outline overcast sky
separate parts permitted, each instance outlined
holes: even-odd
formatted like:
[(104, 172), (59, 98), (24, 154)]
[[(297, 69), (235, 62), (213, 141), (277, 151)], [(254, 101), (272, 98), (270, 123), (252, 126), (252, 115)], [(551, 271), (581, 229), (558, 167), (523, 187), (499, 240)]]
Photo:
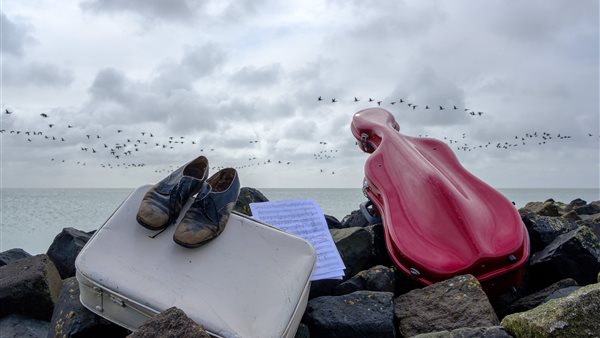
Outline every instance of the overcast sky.
[[(597, 0), (563, 1), (394, 1), (146, 0), (85, 0), (75, 1), (20, 0), (2, 2), (1, 187), (132, 187), (158, 181), (171, 170), (202, 154), (208, 157), (214, 174), (220, 166), (237, 166), (243, 186), (264, 187), (361, 187), (365, 154), (358, 149), (349, 129), (353, 113), (380, 104), (395, 116), (404, 135), (434, 137), (448, 142), (467, 169), (494, 187), (598, 187), (600, 179), (599, 139), (599, 6)], [(414, 110), (407, 103), (419, 105)]]

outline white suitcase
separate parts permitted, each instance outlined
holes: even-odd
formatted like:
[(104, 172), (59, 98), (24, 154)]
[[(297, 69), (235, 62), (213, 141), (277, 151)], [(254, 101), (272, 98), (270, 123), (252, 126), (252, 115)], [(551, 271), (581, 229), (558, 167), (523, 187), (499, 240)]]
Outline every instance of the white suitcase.
[[(134, 191), (95, 234), (81, 251), (76, 261), (76, 276), (80, 286), (80, 300), (83, 305), (100, 316), (134, 331), (147, 319), (172, 306), (182, 309), (190, 318), (203, 326), (212, 335), (218, 337), (293, 337), (306, 307), (312, 272), (316, 257), (314, 249), (308, 242), (240, 214), (232, 213), (225, 229), (219, 237), (201, 247), (193, 249), (184, 248), (173, 242), (172, 237), (176, 226), (172, 225), (155, 238), (149, 238), (155, 233), (137, 224), (135, 217), (142, 198), (151, 186), (147, 185)], [(181, 218), (190, 203), (181, 212)]]

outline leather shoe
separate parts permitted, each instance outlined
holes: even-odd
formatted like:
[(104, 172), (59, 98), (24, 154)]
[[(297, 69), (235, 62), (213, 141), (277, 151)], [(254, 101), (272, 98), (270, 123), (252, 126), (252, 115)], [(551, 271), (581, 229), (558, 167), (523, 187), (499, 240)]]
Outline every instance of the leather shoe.
[(139, 224), (151, 230), (162, 230), (175, 221), (188, 198), (199, 192), (205, 185), (205, 181), (208, 174), (208, 161), (204, 156), (200, 156), (192, 161), (177, 169), (164, 179), (152, 187), (145, 195), (140, 205), (136, 218)]
[(212, 189), (204, 197), (199, 193), (186, 213), (176, 229), (173, 238), (175, 242), (185, 247), (192, 248), (200, 246), (215, 238), (223, 232), (231, 212), (239, 196), (240, 186), (239, 178), (236, 170), (232, 168), (225, 168), (209, 178), (206, 182)]

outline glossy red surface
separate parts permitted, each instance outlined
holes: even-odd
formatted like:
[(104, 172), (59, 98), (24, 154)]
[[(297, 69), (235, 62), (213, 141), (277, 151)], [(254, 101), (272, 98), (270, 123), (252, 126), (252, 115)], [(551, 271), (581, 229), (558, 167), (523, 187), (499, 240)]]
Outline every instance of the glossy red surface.
[[(396, 266), (408, 275), (426, 285), (460, 274), (471, 273), (481, 281), (494, 279), (522, 267), (529, 255), (529, 241), (527, 232), (515, 207), (500, 193), (467, 171), (445, 143), (435, 139), (410, 137), (399, 133), (399, 126), (388, 111), (378, 108), (370, 108), (356, 113), (353, 118), (351, 129), (361, 149), (371, 153), (365, 164), (365, 178), (368, 185), (366, 192), (382, 215), (388, 251)], [(510, 260), (509, 255), (514, 255), (516, 259)]]

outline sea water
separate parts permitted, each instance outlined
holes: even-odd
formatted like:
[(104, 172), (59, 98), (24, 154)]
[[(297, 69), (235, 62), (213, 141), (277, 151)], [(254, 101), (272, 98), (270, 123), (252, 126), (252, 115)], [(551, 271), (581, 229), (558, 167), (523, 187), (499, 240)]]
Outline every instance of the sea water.
[[(71, 227), (85, 231), (95, 230), (101, 226), (133, 189), (0, 189), (0, 252), (13, 248), (21, 248), (32, 254), (45, 253), (55, 236), (65, 227)], [(359, 206), (365, 199), (360, 189), (258, 189), (270, 200), (299, 199), (312, 199), (320, 205), (324, 213), (341, 219)], [(581, 198), (587, 201), (600, 200), (600, 189), (499, 189), (505, 196), (520, 208), (530, 201), (543, 201), (549, 198), (567, 203), (576, 198)]]

